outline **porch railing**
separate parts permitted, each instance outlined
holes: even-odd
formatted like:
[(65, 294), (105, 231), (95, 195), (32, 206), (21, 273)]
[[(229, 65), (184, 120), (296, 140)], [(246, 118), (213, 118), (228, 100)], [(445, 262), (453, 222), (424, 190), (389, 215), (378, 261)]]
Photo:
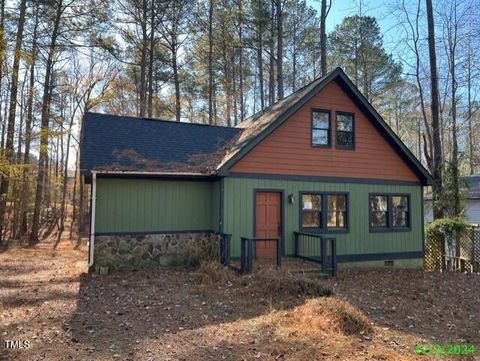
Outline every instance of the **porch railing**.
[(259, 238), (255, 237), (253, 238), (245, 237), (241, 237), (241, 273), (251, 272), (253, 268), (253, 261), (255, 257), (256, 247), (255, 248), (256, 242), (265, 241), (270, 241), (276, 243), (276, 264), (279, 268), (281, 265), (281, 256), (280, 237), (273, 237)]
[(294, 253), (296, 257), (304, 259), (321, 264), (323, 273), (331, 276), (335, 276), (337, 271), (336, 250), (336, 239), (331, 237), (323, 237), (317, 234), (304, 232), (294, 232)]

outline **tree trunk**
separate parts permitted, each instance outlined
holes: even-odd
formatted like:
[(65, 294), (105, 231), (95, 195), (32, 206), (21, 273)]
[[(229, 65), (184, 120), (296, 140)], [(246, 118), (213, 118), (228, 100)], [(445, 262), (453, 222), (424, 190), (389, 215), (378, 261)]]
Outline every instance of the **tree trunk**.
[(79, 178), (79, 197), (78, 204), (79, 202), (78, 209), (78, 226), (77, 243), (80, 244), (82, 235), (85, 231), (85, 211), (84, 206), (85, 202), (84, 201), (85, 197), (84, 192), (85, 187), (84, 186), (84, 178), (80, 173)]
[(214, 90), (213, 79), (213, 20), (214, 0), (209, 0), (208, 30), (208, 75), (209, 79), (208, 84), (208, 122), (211, 126), (213, 123), (213, 94)]
[(176, 41), (175, 39), (174, 44), (175, 44), (172, 49), (172, 65), (174, 78), (175, 94), (175, 118), (177, 122), (180, 122), (181, 118), (180, 92), (179, 76), (178, 72), (177, 55), (177, 48)]
[(452, 122), (451, 126), (452, 132), (451, 170), (453, 198), (453, 214), (456, 216), (460, 215), (461, 211), (460, 199), (459, 182), (458, 155), (457, 123), (457, 101), (456, 97), (458, 84), (457, 85), (456, 66), (457, 32), (458, 28), (457, 14), (456, 9), (456, 4), (453, 4), (450, 13), (450, 19), (447, 30), (448, 54), (451, 79), (451, 116)]
[[(297, 52), (296, 47), (297, 46), (293, 45), (292, 56), (292, 91), (295, 92), (296, 90), (296, 86), (297, 68)], [(294, 43), (296, 41), (295, 39)]]
[(431, 84), (431, 99), (432, 127), (433, 150), (432, 148), (433, 186), (433, 215), (434, 219), (443, 218), (443, 208), (439, 201), (442, 194), (442, 174), (443, 170), (442, 157), (442, 146), (440, 136), (439, 103), (439, 94), (435, 39), (434, 22), (432, 0), (426, 0), (428, 31), (428, 38)]
[(282, 0), (276, 0), (276, 5), (277, 27), (277, 83), (277, 87), (278, 100), (283, 99), (284, 95), (283, 69), (283, 11)]
[[(5, 21), (5, 0), (0, 1), (0, 44), (2, 44), (0, 47), (0, 89), (2, 88), (3, 76), (3, 66), (5, 58), (5, 54), (8, 52), (6, 48), (7, 42), (5, 38), (5, 29), (4, 25)], [(1, 134), (1, 138), (0, 142), (2, 150), (4, 147), (4, 140), (5, 122), (6, 116), (2, 116), (1, 111), (1, 107), (2, 103), (0, 100), (0, 121), (2, 125)], [(5, 101), (6, 104), (6, 98)]]
[(73, 231), (75, 223), (76, 217), (76, 202), (77, 186), (78, 182), (79, 158), (79, 151), (77, 151), (76, 156), (75, 169), (74, 178), (74, 182), (72, 194), (72, 215), (70, 228), (69, 233), (69, 239), (72, 240), (73, 238)]
[[(7, 162), (7, 167), (10, 168), (14, 161), (14, 146), (15, 124), (16, 111), (17, 103), (18, 83), (19, 70), (22, 47), (26, 8), (26, 0), (22, 0), (20, 4), (20, 13), (17, 30), (12, 71), (11, 91), (8, 118), (7, 133), (5, 155)], [(10, 178), (10, 174), (6, 176), (2, 177), (0, 188), (0, 245), (4, 240), (4, 225), (6, 209)]]
[(474, 152), (474, 139), (472, 119), (472, 98), (471, 94), (472, 90), (472, 59), (473, 61), (472, 53), (471, 44), (469, 43), (467, 58), (467, 100), (468, 104), (467, 115), (468, 128), (469, 140), (469, 165), (470, 175), (473, 175), (475, 173)]
[(292, 35), (292, 84), (291, 82), (292, 91), (295, 92), (297, 85), (296, 81), (297, 75), (297, 45), (298, 41), (297, 37), (298, 29), (298, 25), (296, 22), (293, 24), (293, 28), (291, 31)]
[(60, 225), (56, 245), (60, 244), (61, 237), (64, 231), (66, 214), (69, 210), (66, 210), (67, 206), (67, 194), (68, 172), (68, 164), (70, 151), (71, 135), (76, 114), (75, 110), (71, 116), (68, 131), (66, 149), (67, 149), (64, 161), (63, 168), (63, 173), (62, 192), (61, 199), (59, 221), (60, 219)]
[(244, 120), (245, 115), (244, 98), (244, 81), (243, 77), (244, 73), (243, 66), (243, 13), (242, 15), (243, 10), (241, 0), (238, 3), (238, 25), (239, 47), (238, 49), (239, 53), (239, 94), (240, 118), (240, 122)]
[[(264, 90), (263, 67), (263, 37), (262, 20), (259, 14), (259, 18), (257, 20), (257, 62), (259, 82), (260, 101), (261, 109), (262, 111), (265, 107)], [(259, 13), (261, 8), (261, 0), (258, 0)]]
[(142, 23), (141, 21), (142, 39), (141, 55), (140, 64), (140, 75), (139, 98), (139, 117), (145, 117), (146, 99), (146, 84), (147, 50), (147, 46), (149, 39), (147, 32), (147, 26), (148, 18), (147, 14), (148, 10), (147, 5), (147, 0), (142, 0)]
[(321, 0), (321, 13), (320, 36), (320, 40), (321, 62), (321, 76), (325, 76), (327, 72), (327, 66), (326, 43), (327, 39), (326, 34), (326, 27), (327, 7), (326, 0)]
[(151, 30), (150, 28), (149, 47), (149, 56), (148, 79), (148, 100), (147, 107), (148, 117), (152, 118), (153, 114), (153, 75), (154, 57), (155, 35), (155, 0), (151, 0), (151, 14), (150, 22)]
[(232, 85), (233, 103), (233, 107), (234, 123), (235, 127), (238, 123), (238, 103), (236, 94), (237, 94), (236, 70), (235, 54), (235, 50), (232, 54), (232, 62), (231, 60), (232, 66)]
[(275, 101), (275, 68), (274, 47), (275, 25), (275, 9), (274, 4), (275, 0), (271, 0), (271, 18), (270, 37), (269, 52), (270, 50), (269, 69), (269, 105), (272, 105)]
[(56, 13), (48, 55), (46, 64), (45, 77), (43, 89), (43, 94), (41, 118), (40, 146), (39, 155), (39, 160), (34, 211), (32, 219), (32, 228), (29, 241), (32, 245), (38, 242), (39, 238), (40, 222), (40, 216), (44, 194), (44, 184), (47, 178), (48, 166), (48, 151), (49, 129), (50, 106), (51, 98), (51, 78), (58, 34), (60, 22), (63, 11), (63, 0), (59, 0), (57, 4)]

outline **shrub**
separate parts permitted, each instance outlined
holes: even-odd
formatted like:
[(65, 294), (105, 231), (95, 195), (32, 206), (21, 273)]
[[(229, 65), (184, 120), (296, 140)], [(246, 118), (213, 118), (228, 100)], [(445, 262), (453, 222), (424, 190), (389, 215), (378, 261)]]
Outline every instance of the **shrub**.
[(466, 231), (471, 225), (464, 219), (460, 217), (453, 217), (451, 218), (443, 218), (435, 220), (426, 226), (426, 236), (430, 239), (439, 236), (449, 236), (455, 233), (462, 233)]

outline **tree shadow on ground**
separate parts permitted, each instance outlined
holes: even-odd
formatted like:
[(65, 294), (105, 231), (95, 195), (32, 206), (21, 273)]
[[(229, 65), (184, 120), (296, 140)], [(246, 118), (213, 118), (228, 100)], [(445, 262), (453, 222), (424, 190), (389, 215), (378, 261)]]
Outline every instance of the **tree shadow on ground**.
[(471, 274), (448, 272), (426, 272), (418, 269), (404, 270), (374, 270), (362, 271), (356, 270), (341, 272), (337, 277), (326, 282), (334, 291), (337, 297), (344, 299), (360, 309), (373, 321), (380, 326), (406, 332), (437, 343), (467, 343), (480, 345), (480, 331), (477, 327), (480, 323), (480, 274)]
[(166, 339), (178, 333), (199, 330), (206, 327), (254, 318), (275, 309), (289, 309), (305, 302), (307, 296), (284, 295), (280, 297), (270, 297), (257, 288), (252, 287), (247, 283), (237, 282), (233, 285), (226, 282), (204, 287), (200, 283), (198, 274), (183, 270), (171, 270), (152, 269), (136, 272), (115, 273), (107, 276), (83, 275), (81, 279), (77, 308), (69, 323), (72, 342), (82, 349), (94, 350), (95, 357), (107, 357), (115, 354), (122, 359), (131, 358), (148, 339), (152, 341)]

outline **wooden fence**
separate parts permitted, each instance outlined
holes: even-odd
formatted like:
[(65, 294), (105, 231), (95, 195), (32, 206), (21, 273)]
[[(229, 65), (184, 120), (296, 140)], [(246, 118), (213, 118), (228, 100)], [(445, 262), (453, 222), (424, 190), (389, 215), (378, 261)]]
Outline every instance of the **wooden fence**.
[(433, 237), (427, 237), (425, 241), (425, 248), (424, 269), (428, 271), (446, 271), (444, 270), (457, 271), (480, 272), (480, 230), (475, 228), (471, 228), (466, 231), (461, 233), (455, 233), (449, 236), (443, 235), (437, 235)]

